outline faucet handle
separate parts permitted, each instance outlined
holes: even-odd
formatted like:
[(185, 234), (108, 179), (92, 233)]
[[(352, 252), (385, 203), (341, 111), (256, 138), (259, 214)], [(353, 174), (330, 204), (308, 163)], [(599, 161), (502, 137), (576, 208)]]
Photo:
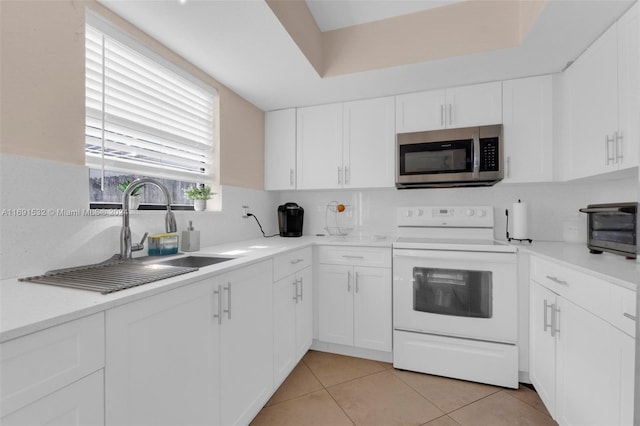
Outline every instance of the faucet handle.
[(134, 251), (140, 251), (144, 249), (144, 243), (148, 235), (148, 232), (145, 232), (140, 242), (141, 243), (133, 244), (132, 245), (131, 250)]

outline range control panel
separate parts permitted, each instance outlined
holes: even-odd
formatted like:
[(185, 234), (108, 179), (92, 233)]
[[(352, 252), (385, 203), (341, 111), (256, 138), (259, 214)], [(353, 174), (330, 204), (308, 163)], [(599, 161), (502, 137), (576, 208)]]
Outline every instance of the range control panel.
[(457, 227), (482, 228), (493, 227), (494, 221), (493, 206), (415, 206), (413, 207), (398, 207), (397, 214), (398, 226), (407, 227)]

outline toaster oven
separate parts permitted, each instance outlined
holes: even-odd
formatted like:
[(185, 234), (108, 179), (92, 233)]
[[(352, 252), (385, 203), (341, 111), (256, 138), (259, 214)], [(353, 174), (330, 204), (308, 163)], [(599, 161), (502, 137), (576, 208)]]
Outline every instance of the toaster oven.
[(609, 252), (626, 256), (628, 258), (636, 258), (637, 254), (637, 220), (638, 202), (628, 202), (625, 203), (593, 204), (579, 210), (588, 215), (587, 236), (587, 245), (591, 253), (596, 253)]

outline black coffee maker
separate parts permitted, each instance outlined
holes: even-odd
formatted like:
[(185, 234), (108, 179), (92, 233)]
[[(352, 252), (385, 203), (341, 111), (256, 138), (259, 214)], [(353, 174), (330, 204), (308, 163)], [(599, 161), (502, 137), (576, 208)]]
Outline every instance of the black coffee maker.
[(278, 206), (278, 213), (279, 233), (281, 237), (298, 237), (302, 236), (304, 209), (296, 204), (288, 202), (283, 205)]

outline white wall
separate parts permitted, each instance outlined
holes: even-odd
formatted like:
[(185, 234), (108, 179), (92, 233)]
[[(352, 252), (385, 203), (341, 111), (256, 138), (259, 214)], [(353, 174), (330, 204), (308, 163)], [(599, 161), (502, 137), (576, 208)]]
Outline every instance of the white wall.
[[(635, 176), (622, 179), (591, 182), (548, 183), (536, 184), (498, 184), (490, 188), (418, 189), (398, 190), (394, 189), (326, 191), (288, 191), (280, 194), (280, 202), (296, 202), (305, 209), (304, 235), (324, 234), (326, 204), (334, 200), (349, 206), (347, 213), (339, 216), (340, 226), (354, 226), (353, 235), (394, 235), (396, 225), (396, 208), (400, 206), (435, 205), (491, 205), (495, 207), (495, 238), (505, 239), (506, 209), (512, 210), (512, 204), (520, 199), (528, 204), (529, 228), (531, 238), (535, 240), (554, 241), (561, 241), (563, 233), (563, 221), (570, 218), (578, 217), (586, 225), (586, 215), (578, 213), (578, 209), (594, 203), (629, 201), (636, 201), (638, 192), (638, 181)], [(329, 219), (333, 222), (334, 216), (330, 215)]]
[[(119, 252), (119, 240), (122, 218), (118, 212), (96, 210), (92, 212), (108, 214), (104, 216), (87, 216), (89, 193), (87, 168), (83, 166), (47, 160), (5, 154), (0, 156), (0, 229), (0, 279), (29, 276), (43, 273), (49, 270), (100, 262)], [(251, 189), (222, 186), (223, 211), (219, 212), (175, 212), (179, 231), (186, 230), (189, 219), (201, 233), (201, 247), (239, 240), (262, 237), (255, 220), (241, 218), (241, 205), (249, 205), (252, 211), (260, 220), (267, 234), (277, 232), (277, 194)], [(134, 241), (138, 241), (146, 231), (151, 234), (164, 232), (164, 211), (133, 211), (130, 222)], [(146, 251), (141, 251), (137, 255), (146, 255)]]

